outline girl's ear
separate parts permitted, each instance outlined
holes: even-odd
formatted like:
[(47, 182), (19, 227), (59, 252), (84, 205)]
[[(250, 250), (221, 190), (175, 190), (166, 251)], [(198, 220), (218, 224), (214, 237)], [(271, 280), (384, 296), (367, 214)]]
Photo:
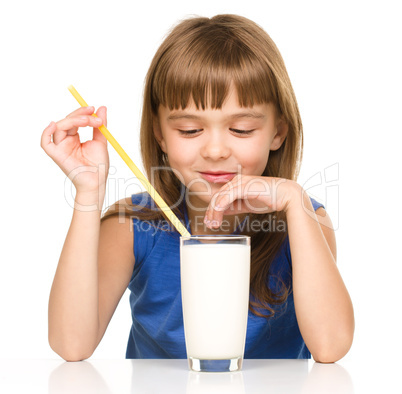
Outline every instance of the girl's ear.
[(289, 127), (288, 124), (282, 116), (277, 122), (276, 125), (276, 134), (275, 134), (271, 144), (270, 150), (274, 151), (279, 149), (287, 136)]
[(166, 146), (161, 129), (159, 120), (157, 116), (154, 116), (153, 119), (153, 129), (154, 135), (163, 152), (167, 153), (166, 152)]

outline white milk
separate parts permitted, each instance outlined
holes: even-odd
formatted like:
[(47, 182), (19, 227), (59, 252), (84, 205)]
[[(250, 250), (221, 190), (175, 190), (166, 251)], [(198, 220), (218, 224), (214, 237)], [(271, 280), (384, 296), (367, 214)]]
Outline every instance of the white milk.
[(250, 255), (250, 246), (235, 244), (195, 244), (181, 247), (181, 287), (187, 356), (203, 360), (226, 359), (231, 359), (243, 356), (244, 350), (249, 297)]

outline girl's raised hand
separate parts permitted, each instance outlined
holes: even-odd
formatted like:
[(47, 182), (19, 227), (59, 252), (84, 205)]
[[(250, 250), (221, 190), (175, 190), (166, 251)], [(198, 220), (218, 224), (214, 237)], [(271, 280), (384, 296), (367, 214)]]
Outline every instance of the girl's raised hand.
[[(99, 188), (105, 188), (109, 167), (109, 160), (107, 148), (107, 140), (99, 130), (99, 128), (102, 124), (107, 125), (106, 107), (100, 107), (96, 113), (97, 117), (91, 116), (94, 111), (94, 107), (81, 107), (70, 114), (65, 118), (57, 122), (52, 122), (44, 129), (41, 139), (41, 146), (45, 151), (70, 179), (76, 188), (77, 192), (98, 192)], [(79, 127), (93, 127), (93, 139), (85, 142), (81, 144), (78, 132)]]

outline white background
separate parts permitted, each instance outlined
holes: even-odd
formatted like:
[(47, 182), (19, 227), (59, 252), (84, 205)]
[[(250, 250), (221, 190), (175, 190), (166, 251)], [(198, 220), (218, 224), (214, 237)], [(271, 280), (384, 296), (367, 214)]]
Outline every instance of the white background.
[[(397, 363), (402, 349), (399, 326), (401, 268), (400, 245), (400, 178), (402, 61), (400, 56), (402, 31), (398, 1), (342, 1), (332, 2), (310, 1), (201, 1), (193, 4), (189, 1), (141, 2), (118, 0), (112, 1), (27, 1), (2, 2), (0, 9), (1, 218), (0, 281), (1, 322), (0, 358), (59, 358), (49, 347), (47, 341), (47, 303), (52, 280), (71, 218), (73, 197), (70, 182), (40, 147), (40, 135), (51, 120), (58, 121), (78, 106), (66, 87), (72, 83), (91, 106), (108, 106), (108, 128), (142, 170), (139, 152), (139, 128), (144, 78), (152, 57), (167, 31), (182, 18), (194, 14), (208, 17), (221, 13), (234, 13), (248, 17), (263, 27), (274, 40), (283, 56), (297, 97), (305, 132), (304, 158), (299, 181), (311, 195), (324, 203), (335, 225), (338, 245), (338, 266), (354, 303), (356, 326), (354, 345), (346, 357), (338, 363), (348, 369), (358, 387), (359, 365), (367, 360)], [(102, 341), (92, 358), (124, 358), (130, 325), (130, 311), (126, 292)], [(111, 172), (105, 207), (119, 199), (141, 190), (140, 184), (110, 146)], [(93, 135), (89, 129), (81, 134), (84, 141)]]

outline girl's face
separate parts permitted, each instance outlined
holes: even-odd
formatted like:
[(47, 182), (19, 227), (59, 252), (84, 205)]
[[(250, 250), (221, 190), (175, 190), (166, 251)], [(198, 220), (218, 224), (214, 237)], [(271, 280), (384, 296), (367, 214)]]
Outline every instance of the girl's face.
[(184, 110), (171, 110), (161, 105), (158, 112), (158, 118), (154, 125), (155, 135), (163, 151), (167, 154), (170, 165), (179, 179), (189, 190), (189, 200), (196, 207), (206, 207), (215, 193), (227, 182), (239, 174), (261, 176), (267, 164), (270, 150), (275, 150), (280, 147), (286, 136), (288, 128), (285, 122), (276, 118), (274, 104), (261, 104), (250, 107), (243, 107), (239, 106), (236, 90), (232, 87), (224, 104), (221, 109), (197, 109), (194, 103), (190, 103)]

